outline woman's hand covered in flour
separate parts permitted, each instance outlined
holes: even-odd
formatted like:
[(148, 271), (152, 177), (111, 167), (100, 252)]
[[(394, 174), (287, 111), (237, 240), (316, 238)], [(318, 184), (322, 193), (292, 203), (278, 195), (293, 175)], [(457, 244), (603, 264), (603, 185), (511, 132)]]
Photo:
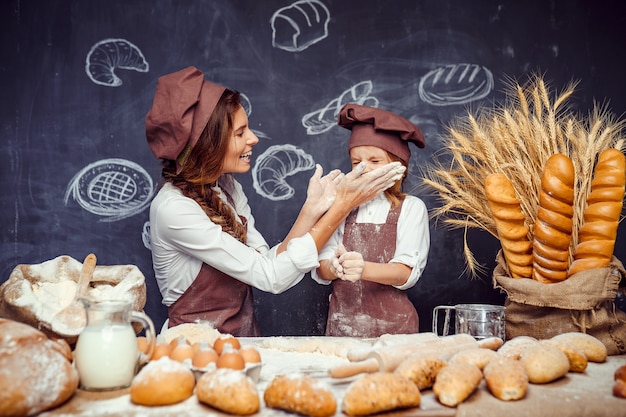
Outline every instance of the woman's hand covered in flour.
[(330, 271), (335, 277), (352, 282), (358, 281), (361, 278), (364, 267), (364, 261), (361, 253), (355, 252), (348, 252), (342, 244), (340, 244), (335, 252), (335, 257), (330, 260)]
[(399, 162), (393, 162), (364, 173), (365, 167), (365, 163), (360, 163), (349, 173), (344, 176), (339, 185), (337, 191), (337, 198), (351, 203), (356, 207), (369, 201), (379, 194), (392, 186), (403, 177), (406, 167)]
[(309, 208), (312, 211), (320, 215), (327, 211), (334, 201), (337, 194), (337, 187), (344, 175), (340, 170), (336, 169), (331, 171), (326, 175), (322, 176), (323, 168), (317, 163), (314, 175), (310, 178), (307, 190), (307, 198), (305, 203)]

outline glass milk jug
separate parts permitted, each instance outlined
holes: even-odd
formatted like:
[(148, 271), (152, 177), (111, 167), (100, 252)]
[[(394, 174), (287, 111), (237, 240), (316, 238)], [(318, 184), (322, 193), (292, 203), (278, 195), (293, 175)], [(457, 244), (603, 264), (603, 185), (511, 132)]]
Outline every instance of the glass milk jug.
[[(148, 361), (154, 349), (155, 341), (155, 332), (153, 323), (149, 317), (141, 312), (134, 311), (130, 302), (113, 300), (97, 301), (82, 298), (87, 318), (86, 326), (79, 335), (74, 352), (74, 363), (80, 376), (80, 388), (89, 391), (105, 391), (125, 388), (129, 386), (138, 368)], [(148, 353), (143, 353), (138, 350), (135, 331), (131, 322), (139, 322), (145, 331), (148, 344)]]

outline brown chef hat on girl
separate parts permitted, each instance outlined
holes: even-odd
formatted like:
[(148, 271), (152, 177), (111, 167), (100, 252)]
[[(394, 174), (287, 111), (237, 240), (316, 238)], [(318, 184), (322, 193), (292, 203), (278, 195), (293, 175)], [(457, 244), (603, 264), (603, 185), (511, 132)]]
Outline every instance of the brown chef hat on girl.
[(426, 143), (421, 129), (401, 116), (394, 113), (377, 108), (360, 105), (352, 103), (348, 103), (342, 107), (339, 113), (338, 120), (339, 125), (352, 131), (350, 136), (348, 149), (358, 146), (375, 146), (394, 154), (408, 164), (411, 153), (407, 142), (412, 142), (420, 148), (424, 148)]
[(189, 151), (195, 146), (225, 88), (205, 80), (203, 73), (194, 67), (190, 66), (182, 70), (162, 76), (158, 80), (152, 106), (145, 118), (146, 128), (146, 135), (149, 147), (157, 158), (177, 161), (178, 173), (181, 170)]

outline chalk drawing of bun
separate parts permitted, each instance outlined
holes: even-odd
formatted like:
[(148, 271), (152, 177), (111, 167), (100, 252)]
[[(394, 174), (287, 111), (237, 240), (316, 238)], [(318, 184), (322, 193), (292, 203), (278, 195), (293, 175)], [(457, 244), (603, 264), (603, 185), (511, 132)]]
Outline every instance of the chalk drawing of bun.
[(329, 12), (326, 6), (320, 0), (301, 0), (280, 9), (274, 13), (270, 20), (272, 31), (272, 46), (281, 49), (291, 52), (296, 52), (301, 51), (322, 40), (328, 36), (328, 25), (330, 18)]
[(128, 160), (112, 158), (98, 161), (87, 166), (77, 173), (69, 182), (64, 199), (66, 206), (71, 196), (84, 210), (103, 217), (100, 221), (109, 222), (124, 219), (140, 212), (149, 205), (155, 190), (151, 177), (140, 165)]
[(435, 106), (443, 106), (461, 104), (477, 100), (486, 97), (492, 90), (494, 85), (492, 73), (485, 67), (474, 64), (462, 63), (458, 64), (446, 65), (435, 69), (429, 72), (421, 78), (419, 85), (419, 96), (425, 102)]
[(336, 126), (338, 113), (346, 103), (354, 103), (374, 107), (378, 107), (379, 103), (378, 99), (369, 95), (372, 92), (373, 86), (371, 81), (364, 81), (354, 85), (350, 88), (344, 91), (339, 97), (332, 100), (323, 108), (307, 114), (302, 117), (301, 123), (306, 129), (308, 135), (316, 135), (327, 131)]
[(121, 86), (122, 80), (114, 73), (117, 68), (128, 70), (134, 70), (140, 72), (148, 72), (149, 65), (139, 48), (127, 40), (121, 39), (105, 39), (92, 46), (86, 58), (86, 63), (85, 70), (90, 79), (96, 84), (113, 87)]
[(295, 191), (286, 181), (287, 177), (291, 176), (299, 172), (309, 170), (315, 168), (315, 163), (312, 157), (301, 149), (289, 144), (270, 146), (265, 152), (258, 157), (257, 161), (252, 170), (253, 182), (253, 187), (258, 194), (273, 201), (286, 200), (290, 198), (294, 195)]

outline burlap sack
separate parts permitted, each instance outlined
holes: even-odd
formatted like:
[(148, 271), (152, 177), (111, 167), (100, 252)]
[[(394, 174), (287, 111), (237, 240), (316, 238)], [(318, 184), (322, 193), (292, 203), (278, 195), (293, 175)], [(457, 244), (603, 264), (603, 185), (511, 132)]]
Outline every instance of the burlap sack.
[(544, 339), (566, 332), (581, 332), (591, 334), (605, 344), (610, 355), (626, 354), (626, 313), (615, 306), (615, 299), (620, 289), (620, 282), (626, 285), (626, 271), (620, 261), (614, 257), (608, 267), (593, 269), (575, 274), (564, 281), (552, 284), (544, 284), (531, 279), (517, 279), (511, 278), (500, 250), (497, 256), (497, 265), (493, 272), (493, 286), (502, 290), (508, 295), (505, 304), (506, 332), (507, 339), (523, 335)]

